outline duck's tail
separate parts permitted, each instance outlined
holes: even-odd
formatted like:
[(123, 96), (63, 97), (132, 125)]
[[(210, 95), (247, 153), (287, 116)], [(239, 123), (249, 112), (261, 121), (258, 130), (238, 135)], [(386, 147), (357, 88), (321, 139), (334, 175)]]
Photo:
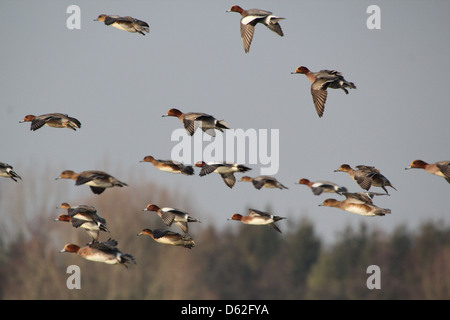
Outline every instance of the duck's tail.
[(114, 180), (114, 184), (113, 182), (114, 186), (120, 187), (127, 186), (128, 186), (128, 184), (121, 181), (117, 181), (119, 180), (115, 181)]
[(102, 231), (110, 233), (110, 232), (104, 224), (99, 222), (98, 225), (99, 229)]
[(195, 247), (195, 242), (191, 237), (187, 236), (186, 236), (184, 237), (183, 238), (183, 242), (182, 246), (186, 248), (191, 249), (194, 247)]
[(128, 267), (127, 264), (134, 263), (132, 264), (136, 264), (135, 257), (130, 254), (121, 254), (119, 258), (119, 262), (122, 264), (126, 267)]
[(217, 127), (223, 129), (230, 129), (227, 124), (224, 120), (218, 120), (216, 124)]
[(356, 89), (356, 87), (354, 83), (353, 82), (345, 81), (347, 80), (342, 80), (341, 83), (341, 89), (347, 94), (348, 94), (348, 90), (345, 88)]
[(201, 221), (197, 219), (193, 218), (189, 216), (188, 218), (188, 222), (197, 222), (201, 223)]
[(376, 209), (375, 214), (379, 216), (384, 216), (386, 214), (390, 214), (391, 212), (391, 210), (389, 209), (383, 209), (381, 208), (377, 210)]
[(340, 187), (337, 188), (336, 193), (340, 194), (341, 195), (343, 194), (341, 193), (347, 192), (347, 188), (345, 187), (340, 186)]
[(22, 179), (15, 171), (11, 170), (9, 170), (10, 178), (16, 182), (17, 182), (17, 179), (23, 180)]
[(286, 217), (274, 216), (273, 215), (273, 219), (275, 222), (280, 220), (287, 219)]
[(239, 172), (246, 172), (250, 170), (252, 169), (244, 165), (240, 164), (237, 166)]
[(192, 166), (185, 166), (181, 171), (183, 174), (188, 175), (192, 175), (194, 174), (194, 170)]

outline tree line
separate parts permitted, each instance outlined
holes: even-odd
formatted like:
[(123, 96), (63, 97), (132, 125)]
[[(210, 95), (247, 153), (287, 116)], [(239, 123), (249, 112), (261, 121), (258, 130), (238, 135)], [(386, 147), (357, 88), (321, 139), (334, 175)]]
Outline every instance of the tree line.
[[(135, 204), (145, 203), (145, 196), (135, 195), (125, 190), (86, 200), (101, 208), (112, 232), (111, 237), (118, 241), (120, 250), (135, 255), (137, 263), (128, 268), (87, 261), (76, 255), (58, 252), (66, 242), (85, 243), (91, 241), (86, 233), (67, 224), (52, 221), (58, 214), (54, 202), (35, 209), (38, 213), (31, 217), (24, 214), (25, 208), (15, 203), (9, 206), (2, 205), (2, 216), (17, 217), (3, 222), (0, 240), (0, 299), (150, 299), (154, 300), (241, 299), (259, 300), (342, 299), (450, 299), (450, 228), (440, 221), (427, 221), (412, 231), (401, 225), (390, 233), (374, 229), (363, 223), (358, 227), (345, 227), (332, 244), (327, 244), (317, 235), (313, 223), (306, 218), (292, 224), (280, 234), (265, 226), (251, 226), (238, 224), (218, 230), (214, 225), (198, 226), (192, 233), (197, 245), (191, 249), (160, 244), (145, 236), (138, 237), (137, 233), (148, 225), (165, 229), (159, 217), (133, 214), (143, 209)], [(66, 268), (71, 265), (78, 265), (81, 271), (81, 289), (68, 289), (66, 282), (69, 276)], [(370, 265), (379, 266), (381, 289), (368, 289), (367, 279), (372, 275), (366, 271)], [(158, 202), (165, 203), (169, 193), (153, 184), (142, 186)], [(184, 199), (183, 207), (193, 210), (193, 205)], [(130, 218), (114, 219), (115, 214)], [(5, 197), (0, 196), (0, 200), (5, 204)], [(104, 241), (109, 235), (102, 234)]]

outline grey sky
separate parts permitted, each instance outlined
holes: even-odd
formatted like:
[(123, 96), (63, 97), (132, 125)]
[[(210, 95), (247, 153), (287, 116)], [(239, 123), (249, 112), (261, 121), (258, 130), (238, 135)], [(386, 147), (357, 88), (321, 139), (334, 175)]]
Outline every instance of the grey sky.
[[(450, 116), (447, 75), (449, 68), (450, 3), (446, 1), (206, 1), (1, 1), (0, 6), (0, 37), (2, 41), (2, 57), (0, 61), (1, 161), (13, 165), (18, 173), (43, 170), (55, 188), (66, 188), (75, 197), (91, 196), (89, 188), (73, 187), (73, 182), (53, 180), (63, 170), (105, 170), (134, 187), (127, 173), (134, 172), (170, 189), (176, 189), (192, 196), (192, 203), (209, 216), (204, 221), (220, 226), (232, 224), (226, 220), (235, 212), (242, 213), (247, 206), (262, 209), (269, 205), (274, 213), (294, 221), (306, 216), (313, 221), (320, 235), (329, 238), (349, 224), (357, 225), (362, 221), (388, 232), (401, 223), (413, 227), (429, 218), (449, 222), (448, 197), (450, 186), (445, 180), (418, 170), (404, 170), (414, 158), (432, 162), (449, 159)], [(160, 117), (174, 106), (184, 112), (195, 111), (208, 113), (225, 120), (231, 128), (280, 129), (280, 168), (276, 176), (289, 190), (256, 190), (248, 183), (237, 183), (233, 189), (228, 189), (218, 175), (186, 177), (162, 172), (140, 161), (146, 154), (162, 159), (168, 158), (177, 142), (169, 141), (173, 130), (182, 127), (178, 119)], [(293, 184), (300, 178), (333, 181), (355, 191), (362, 191), (347, 174), (333, 172), (342, 163), (375, 165), (399, 191), (390, 191), (391, 196), (375, 199), (376, 205), (393, 210), (390, 216), (368, 218), (331, 208), (317, 207), (328, 195), (316, 197), (306, 187)], [(347, 95), (339, 90), (330, 90), (323, 118), (317, 116), (310, 93), (310, 85), (305, 76), (290, 74), (302, 64), (314, 71), (335, 68), (358, 87)], [(250, 53), (244, 54), (239, 32), (239, 14), (225, 12), (233, 4), (272, 11), (276, 15), (287, 18), (280, 22), (286, 36), (281, 38), (261, 25), (257, 25)], [(18, 124), (26, 114), (40, 114), (61, 111), (82, 121), (82, 128), (76, 132), (45, 127), (31, 133), (29, 123)], [(93, 21), (100, 13), (132, 16), (150, 23), (150, 33), (145, 36), (125, 32)], [(370, 30), (366, 28), (367, 6), (377, 4), (381, 9), (381, 30)], [(68, 30), (66, 8), (73, 3), (81, 8), (81, 30)], [(11, 181), (0, 179), (0, 192), (20, 187)], [(259, 175), (259, 166), (253, 164), (249, 176)], [(38, 199), (44, 203), (48, 201), (57, 204), (61, 199)], [(281, 221), (279, 227), (286, 230), (287, 222)], [(27, 193), (18, 196), (29, 200)]]

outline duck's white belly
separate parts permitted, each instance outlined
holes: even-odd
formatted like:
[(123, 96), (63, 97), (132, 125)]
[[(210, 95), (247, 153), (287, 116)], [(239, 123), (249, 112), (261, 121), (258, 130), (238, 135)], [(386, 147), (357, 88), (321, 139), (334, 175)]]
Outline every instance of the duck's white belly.
[(86, 185), (95, 187), (108, 188), (114, 186), (111, 183), (97, 180), (93, 180), (86, 183), (84, 184)]
[(375, 214), (370, 211), (368, 211), (366, 206), (362, 205), (354, 204), (356, 205), (351, 205), (347, 207), (346, 211), (361, 215), (366, 216), (374, 216)]
[(257, 225), (265, 225), (270, 223), (274, 221), (272, 219), (268, 219), (260, 217), (255, 217), (257, 218), (253, 218), (250, 222), (249, 220), (248, 224)]

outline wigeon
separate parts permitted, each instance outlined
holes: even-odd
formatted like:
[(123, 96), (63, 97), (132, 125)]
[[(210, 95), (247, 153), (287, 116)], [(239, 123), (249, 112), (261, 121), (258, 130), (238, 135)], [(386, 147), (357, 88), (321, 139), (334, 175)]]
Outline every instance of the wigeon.
[(81, 124), (79, 120), (75, 118), (71, 117), (66, 114), (58, 113), (50, 113), (36, 116), (30, 114), (25, 116), (23, 120), (18, 123), (31, 122), (30, 130), (34, 131), (40, 128), (45, 125), (50, 127), (59, 128), (68, 128), (75, 131), (80, 128), (81, 128)]
[(347, 164), (343, 164), (334, 172), (346, 172), (351, 178), (357, 182), (359, 186), (365, 190), (369, 190), (371, 186), (380, 187), (388, 194), (386, 187), (390, 187), (397, 190), (385, 176), (381, 174), (379, 170), (372, 166), (360, 165), (356, 166), (356, 170), (352, 168)]
[(16, 182), (17, 182), (17, 178), (18, 179), (22, 180), (22, 178), (14, 171), (12, 166), (6, 163), (0, 162), (0, 177), (3, 177), (10, 178)]
[(322, 117), (324, 112), (326, 100), (327, 100), (327, 89), (329, 88), (338, 89), (342, 89), (347, 95), (349, 91), (345, 88), (356, 89), (356, 87), (353, 82), (349, 82), (345, 80), (341, 73), (335, 70), (322, 70), (318, 72), (311, 72), (308, 68), (304, 66), (299, 66), (295, 71), (290, 73), (295, 74), (305, 74), (308, 80), (312, 83), (311, 88), (311, 92), (313, 100), (314, 105), (319, 117)]
[(159, 243), (177, 246), (181, 246), (189, 249), (194, 248), (195, 244), (194, 240), (188, 235), (182, 235), (178, 233), (172, 231), (160, 229), (156, 229), (152, 230), (147, 228), (138, 233), (138, 236), (142, 235), (146, 235), (150, 237), (155, 241)]
[(75, 184), (76, 186), (83, 185), (88, 185), (91, 189), (94, 194), (99, 194), (103, 193), (106, 188), (129, 186), (125, 183), (120, 181), (106, 172), (93, 170), (85, 171), (77, 173), (71, 170), (64, 170), (57, 179), (72, 179), (76, 181)]
[(278, 221), (287, 218), (278, 216), (265, 212), (254, 209), (249, 209), (249, 214), (246, 216), (237, 213), (233, 214), (230, 220), (236, 220), (241, 222), (245, 224), (254, 225), (267, 225), (273, 227), (277, 231), (281, 233), (281, 230), (274, 223)]
[(117, 15), (111, 15), (101, 14), (93, 21), (100, 21), (107, 25), (114, 27), (120, 30), (126, 31), (132, 33), (138, 33), (144, 35), (150, 31), (148, 23), (144, 21), (136, 19), (132, 17), (128, 16), (121, 17)]
[(225, 184), (230, 188), (231, 188), (235, 185), (236, 179), (234, 175), (235, 172), (246, 172), (252, 169), (242, 164), (219, 162), (214, 162), (206, 163), (203, 161), (198, 161), (194, 166), (202, 168), (199, 174), (201, 177), (214, 172), (215, 173), (220, 174)]
[(108, 232), (110, 233), (106, 226), (106, 220), (103, 218), (97, 215), (97, 211), (94, 206), (80, 205), (75, 207), (71, 207), (68, 203), (61, 203), (60, 208), (67, 210), (67, 215), (63, 214), (59, 215), (55, 221), (60, 221), (71, 222), (73, 227), (77, 228), (80, 227), (86, 230), (87, 233), (97, 242), (99, 238), (100, 231)]
[(414, 169), (412, 168), (423, 169), (429, 173), (437, 176), (442, 177), (449, 183), (450, 183), (450, 161), (446, 161), (446, 160), (433, 163), (428, 163), (422, 160), (415, 160), (413, 161), (412, 161), (409, 167), (405, 168), (406, 169)]
[(162, 115), (163, 117), (167, 117), (171, 116), (176, 117), (182, 122), (188, 134), (191, 136), (195, 133), (196, 129), (199, 127), (205, 132), (211, 136), (215, 138), (215, 129), (223, 132), (223, 129), (229, 129), (227, 123), (223, 120), (217, 120), (214, 116), (204, 113), (195, 112), (183, 113), (179, 109), (173, 108), (168, 111), (166, 115)]
[(244, 50), (247, 54), (249, 52), (251, 43), (253, 38), (255, 27), (259, 22), (280, 36), (284, 35), (281, 27), (279, 21), (286, 18), (275, 16), (271, 12), (263, 10), (257, 9), (253, 9), (243, 10), (239, 5), (234, 5), (226, 12), (237, 12), (241, 15), (240, 26), (240, 30), (242, 42), (243, 42)]
[(188, 223), (193, 222), (201, 222), (201, 221), (192, 217), (187, 213), (177, 209), (166, 207), (160, 208), (159, 206), (152, 204), (148, 204), (146, 208), (142, 211), (153, 211), (157, 213), (162, 220), (167, 226), (171, 226), (172, 223), (178, 226), (184, 233), (188, 233)]
[(382, 195), (378, 193), (364, 193), (366, 192), (348, 193), (346, 192), (342, 194), (347, 198), (341, 202), (335, 199), (327, 199), (321, 204), (318, 206), (323, 206), (334, 207), (346, 211), (364, 216), (383, 216), (391, 213), (391, 209), (385, 209), (378, 207), (374, 205), (372, 199), (374, 195)]
[(194, 174), (194, 170), (192, 166), (186, 166), (182, 163), (171, 160), (162, 160), (156, 159), (152, 156), (148, 155), (150, 156), (145, 156), (143, 160), (139, 161), (142, 162), (148, 162), (152, 163), (154, 167), (162, 171), (178, 174), (180, 173), (186, 175), (192, 175)]
[(135, 259), (131, 254), (125, 254), (120, 251), (117, 247), (117, 241), (111, 239), (105, 242), (93, 242), (84, 247), (81, 247), (75, 244), (66, 244), (60, 252), (66, 252), (75, 253), (87, 260), (109, 264), (119, 264), (127, 267), (127, 264), (133, 263), (136, 264)]
[(252, 182), (253, 186), (257, 189), (259, 190), (262, 188), (271, 188), (288, 189), (288, 188), (279, 182), (276, 178), (269, 176), (261, 175), (263, 176), (258, 176), (253, 178), (248, 176), (243, 176), (240, 181), (243, 182)]
[(340, 186), (332, 182), (326, 181), (319, 181), (311, 182), (309, 179), (303, 178), (299, 180), (297, 184), (302, 184), (308, 186), (311, 190), (313, 194), (317, 196), (322, 194), (323, 193), (336, 193), (342, 195), (343, 192), (347, 192), (347, 188), (345, 187)]

